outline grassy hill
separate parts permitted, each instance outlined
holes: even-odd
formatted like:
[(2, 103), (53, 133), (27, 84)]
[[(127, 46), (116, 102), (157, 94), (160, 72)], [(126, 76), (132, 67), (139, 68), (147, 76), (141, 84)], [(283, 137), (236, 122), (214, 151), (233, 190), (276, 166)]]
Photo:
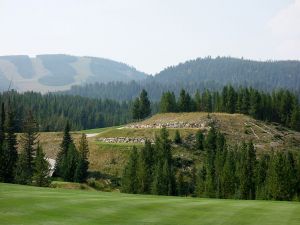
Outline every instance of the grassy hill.
[(187, 198), (138, 195), (132, 195), (124, 194), (74, 190), (70, 190), (43, 188), (6, 184), (0, 183), (0, 194), (1, 198), (0, 211), (1, 225), (22, 224), (50, 224), (54, 225), (63, 224), (115, 224), (128, 224), (132, 225), (137, 224), (182, 224), (186, 225), (191, 224), (199, 224), (206, 225), (210, 224), (237, 225), (245, 224), (250, 225), (295, 225), (300, 223), (300, 203), (294, 202), (254, 201)]
[[(72, 133), (74, 139), (77, 144), (82, 133), (87, 133), (90, 150), (90, 171), (99, 171), (110, 176), (120, 177), (122, 173), (123, 169), (133, 145), (139, 148), (143, 147), (142, 143), (134, 143), (129, 140), (116, 143), (112, 143), (105, 141), (106, 139), (129, 138), (154, 139), (160, 129), (158, 127), (163, 125), (172, 126), (185, 126), (182, 128), (178, 128), (182, 137), (188, 144), (180, 146), (173, 145), (173, 155), (177, 158), (183, 159), (197, 163), (201, 161), (201, 156), (194, 153), (190, 146), (194, 136), (198, 129), (186, 127), (187, 124), (203, 124), (201, 128), (205, 133), (209, 129), (210, 123), (214, 122), (217, 127), (225, 134), (227, 139), (230, 144), (239, 144), (243, 140), (253, 140), (258, 154), (265, 151), (269, 151), (273, 148), (275, 150), (283, 150), (287, 149), (300, 150), (300, 133), (285, 128), (275, 124), (266, 123), (241, 114), (235, 114), (213, 113), (209, 115), (206, 113), (169, 113), (165, 114), (158, 114), (146, 120), (140, 122), (118, 127), (101, 128)], [(57, 153), (62, 139), (62, 133), (49, 132), (47, 133), (40, 133), (39, 139), (48, 157), (55, 159)], [(170, 138), (174, 137), (176, 128), (169, 128)]]

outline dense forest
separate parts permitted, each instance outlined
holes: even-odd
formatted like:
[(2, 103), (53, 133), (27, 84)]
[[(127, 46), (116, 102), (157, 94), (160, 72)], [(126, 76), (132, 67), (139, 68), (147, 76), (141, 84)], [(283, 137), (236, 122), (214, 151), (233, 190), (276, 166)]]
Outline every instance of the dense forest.
[(68, 96), (49, 94), (43, 95), (39, 93), (30, 92), (20, 93), (13, 91), (0, 93), (0, 102), (4, 102), (6, 105), (10, 104), (14, 110), (16, 117), (16, 131), (21, 131), (23, 126), (22, 123), (25, 117), (25, 112), (31, 110), (39, 123), (39, 131), (62, 131), (64, 128), (67, 120), (70, 122), (72, 129), (77, 130), (102, 127), (112, 126), (126, 123), (132, 119), (131, 110), (131, 102), (118, 102), (113, 100), (103, 99), (91, 99), (78, 96)]
[[(25, 185), (49, 186), (51, 182), (50, 165), (42, 148), (38, 140), (38, 124), (30, 110), (26, 112), (26, 116), (22, 124), (22, 133), (19, 141), (17, 141), (16, 128), (16, 118), (12, 104), (5, 105), (3, 102), (1, 105), (0, 118), (0, 182), (24, 184)], [(67, 123), (64, 131), (64, 135), (56, 161), (55, 170), (55, 176), (59, 176), (66, 181), (84, 182), (87, 178), (89, 165), (88, 158), (89, 151), (87, 139), (85, 134), (82, 134), (78, 149), (76, 147), (70, 134), (70, 126), (68, 122)]]
[(127, 123), (132, 121), (144, 119), (152, 114), (159, 112), (165, 113), (170, 112), (215, 112), (238, 113), (249, 115), (256, 119), (272, 122), (276, 122), (296, 130), (300, 131), (300, 109), (298, 97), (293, 93), (287, 90), (280, 90), (270, 93), (261, 91), (251, 88), (240, 88), (236, 89), (231, 86), (226, 86), (220, 91), (211, 91), (207, 89), (202, 92), (196, 91), (193, 96), (183, 89), (181, 89), (178, 98), (174, 92), (161, 92), (160, 101), (150, 102), (147, 91), (143, 89), (138, 97), (133, 100), (121, 102), (107, 99), (89, 98), (77, 96), (54, 94), (42, 94), (31, 92), (20, 93), (13, 91), (7, 92), (0, 94), (0, 102), (4, 102), (6, 105), (11, 104), (15, 111), (17, 123), (16, 127), (17, 131), (21, 131), (22, 123), (24, 116), (24, 112), (31, 110), (39, 122), (39, 131), (59, 131), (63, 130), (66, 121), (69, 120), (73, 129), (78, 130), (95, 128), (113, 126)]
[(160, 135), (156, 137), (155, 143), (146, 142), (143, 148), (139, 151), (134, 147), (124, 170), (122, 182), (122, 192), (131, 193), (190, 196), (218, 198), (253, 199), (290, 200), (299, 199), (300, 193), (300, 155), (289, 151), (283, 152), (278, 152), (274, 151), (257, 155), (254, 147), (252, 143), (242, 143), (238, 146), (231, 146), (227, 145), (225, 136), (212, 127), (206, 136), (200, 130), (196, 136), (195, 146), (191, 146), (189, 149), (203, 159), (201, 164), (178, 162), (172, 156), (172, 151), (174, 146), (169, 138), (167, 129), (163, 128)]
[(259, 90), (270, 92), (280, 89), (288, 89), (300, 97), (300, 61), (256, 61), (225, 57), (212, 58), (208, 57), (189, 61), (168, 68), (155, 75), (154, 77), (147, 77), (147, 79), (136, 82), (122, 83), (124, 82), (111, 82), (106, 84), (98, 83), (87, 84), (82, 86), (74, 86), (68, 91), (63, 93), (74, 95), (79, 95), (87, 97), (100, 98), (106, 98), (118, 100), (131, 100), (138, 96), (140, 92), (144, 89), (148, 92), (149, 98), (153, 101), (158, 101), (162, 93), (167, 90), (173, 92), (178, 96), (182, 88), (193, 94), (198, 90), (203, 91), (207, 89), (211, 91), (222, 90), (223, 86), (231, 84), (234, 88), (245, 87), (254, 87)]

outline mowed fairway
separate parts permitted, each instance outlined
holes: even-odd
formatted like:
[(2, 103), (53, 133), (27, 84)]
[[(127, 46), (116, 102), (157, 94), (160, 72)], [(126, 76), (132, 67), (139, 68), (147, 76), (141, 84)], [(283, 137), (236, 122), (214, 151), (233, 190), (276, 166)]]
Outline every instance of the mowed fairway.
[(180, 224), (184, 225), (191, 224), (215, 225), (219, 224), (238, 225), (246, 224), (265, 225), (300, 225), (300, 203), (294, 202), (254, 201), (226, 200), (171, 197), (150, 196), (138, 195), (131, 195), (115, 193), (107, 193), (92, 191), (69, 190), (42, 188), (5, 184), (0, 184), (0, 225), (9, 224), (9, 225), (18, 224), (68, 224), (72, 225), (79, 224), (118, 224), (123, 225), (128, 224), (132, 225), (137, 224)]

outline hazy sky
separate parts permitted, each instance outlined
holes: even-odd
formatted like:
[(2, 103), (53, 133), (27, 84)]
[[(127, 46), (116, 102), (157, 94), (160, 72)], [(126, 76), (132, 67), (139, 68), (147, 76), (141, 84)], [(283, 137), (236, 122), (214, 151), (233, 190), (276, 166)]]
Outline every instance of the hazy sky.
[(300, 59), (300, 0), (142, 0), (0, 0), (0, 55), (21, 54), (35, 55), (45, 53), (62, 53), (83, 56), (97, 56), (124, 62), (146, 72), (154, 74), (167, 66), (195, 58), (209, 55), (214, 56), (232, 56), (263, 60), (268, 59)]

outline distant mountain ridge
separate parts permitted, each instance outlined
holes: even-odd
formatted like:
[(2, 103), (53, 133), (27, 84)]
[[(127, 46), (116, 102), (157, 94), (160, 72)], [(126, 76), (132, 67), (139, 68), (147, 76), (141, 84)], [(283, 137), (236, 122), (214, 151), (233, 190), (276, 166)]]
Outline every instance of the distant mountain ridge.
[(226, 57), (221, 57), (213, 58), (207, 57), (188, 61), (177, 65), (169, 67), (154, 76), (149, 76), (144, 80), (137, 82), (121, 83), (123, 82), (113, 82), (105, 84), (101, 84), (95, 83), (82, 86), (74, 86), (69, 90), (63, 93), (97, 98), (102, 97), (119, 100), (124, 100), (133, 99), (138, 96), (143, 88), (147, 91), (152, 101), (158, 101), (162, 93), (168, 91), (172, 91), (178, 96), (182, 88), (192, 94), (198, 90), (202, 93), (205, 89), (214, 90), (221, 90), (226, 85), (231, 85), (237, 88), (242, 87), (252, 87), (263, 91), (270, 92), (277, 89), (287, 89), (296, 93), (300, 97), (300, 61), (294, 61), (290, 60), (284, 61), (257, 61)]
[(257, 88), (271, 90), (281, 88), (291, 89), (296, 91), (300, 89), (300, 61), (293, 60), (279, 61), (260, 61), (250, 60), (228, 57), (217, 57), (215, 58), (207, 57), (205, 58), (200, 58), (166, 68), (155, 76), (155, 81), (161, 83), (167, 84), (186, 83), (184, 84), (199, 82), (215, 82), (224, 85), (231, 84), (245, 86), (260, 86)]
[(151, 97), (155, 99), (160, 96), (162, 92), (167, 90), (174, 91), (177, 95), (182, 87), (193, 93), (198, 89), (219, 89), (226, 85), (230, 84), (236, 87), (241, 86), (249, 86), (266, 91), (283, 88), (296, 92), (300, 97), (300, 61), (293, 60), (277, 61), (260, 61), (250, 60), (228, 57), (219, 57), (213, 58), (209, 57), (186, 61), (175, 66), (171, 66), (165, 69), (153, 76), (149, 76), (145, 73), (139, 71), (134, 68), (122, 63), (107, 59), (85, 56), (87, 57), (81, 57), (59, 54), (54, 54), (50, 55), (37, 55), (34, 59), (27, 56), (0, 56), (0, 90), (6, 90), (11, 80), (13, 81), (12, 88), (22, 91), (30, 90), (43, 92), (52, 91), (67, 91), (64, 93), (80, 95), (91, 97), (107, 97), (119, 100), (124, 100), (131, 99), (139, 94), (140, 90), (144, 88), (149, 92)]
[(25, 55), (7, 56), (0, 56), (0, 90), (4, 90), (8, 88), (11, 80), (12, 82), (12, 88), (22, 91), (30, 90), (43, 92), (68, 90), (73, 85), (79, 85), (87, 83), (92, 83), (96, 82), (105, 83), (113, 81), (118, 81), (127, 82), (133, 80), (138, 81), (146, 78), (147, 74), (139, 71), (134, 68), (122, 63), (107, 59), (92, 57), (82, 57), (60, 54), (50, 54), (46, 55), (38, 55), (33, 58)]

